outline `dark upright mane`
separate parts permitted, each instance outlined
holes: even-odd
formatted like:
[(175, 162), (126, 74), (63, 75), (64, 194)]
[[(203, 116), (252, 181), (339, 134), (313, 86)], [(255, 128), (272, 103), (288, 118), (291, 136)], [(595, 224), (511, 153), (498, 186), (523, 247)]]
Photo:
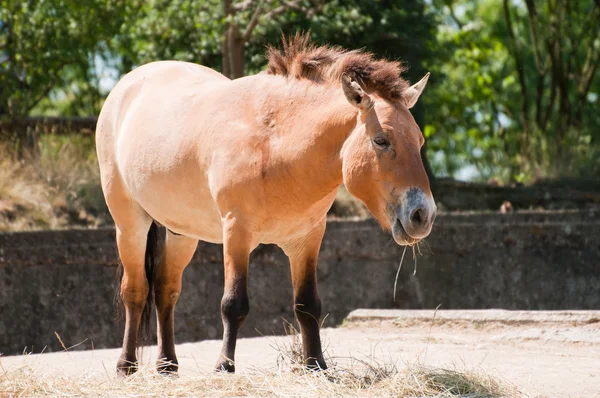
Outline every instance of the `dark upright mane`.
[(267, 73), (274, 75), (280, 75), (298, 79), (308, 79), (318, 83), (327, 82), (339, 82), (342, 74), (346, 73), (354, 80), (360, 83), (368, 94), (374, 92), (391, 103), (402, 99), (402, 91), (410, 86), (408, 82), (399, 75), (407, 69), (399, 62), (375, 59), (372, 53), (365, 52), (358, 50), (349, 51), (336, 46), (317, 46), (310, 42), (309, 35), (297, 33), (295, 36), (283, 37), (281, 50), (270, 46), (267, 52), (268, 66)]

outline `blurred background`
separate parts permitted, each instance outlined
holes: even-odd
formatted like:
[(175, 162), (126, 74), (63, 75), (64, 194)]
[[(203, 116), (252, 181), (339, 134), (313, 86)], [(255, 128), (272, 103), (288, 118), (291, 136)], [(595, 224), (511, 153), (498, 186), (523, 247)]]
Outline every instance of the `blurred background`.
[[(282, 34), (309, 30), (314, 42), (366, 49), (381, 57), (403, 60), (409, 68), (406, 76), (414, 83), (430, 70), (432, 76), (414, 114), (427, 140), (423, 154), (440, 210), (489, 210), (507, 212), (520, 209), (597, 207), (600, 202), (600, 98), (600, 0), (487, 0), (335, 1), (305, 0), (82, 0), (0, 0), (0, 230), (54, 229), (74, 226), (97, 227), (112, 224), (101, 193), (93, 140), (95, 120), (106, 96), (121, 76), (137, 66), (154, 60), (175, 59), (204, 64), (234, 79), (264, 69), (266, 44), (279, 45)], [(367, 217), (364, 208), (341, 189), (330, 217)]]

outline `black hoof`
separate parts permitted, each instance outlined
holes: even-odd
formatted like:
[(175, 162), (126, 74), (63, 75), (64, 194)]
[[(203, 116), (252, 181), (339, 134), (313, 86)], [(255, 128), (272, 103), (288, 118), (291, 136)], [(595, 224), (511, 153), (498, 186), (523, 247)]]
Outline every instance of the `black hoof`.
[(322, 357), (318, 358), (311, 358), (313, 357), (309, 358), (305, 361), (305, 365), (307, 369), (315, 371), (326, 370), (327, 366), (324, 359)]
[(118, 361), (117, 366), (117, 371), (119, 375), (123, 376), (127, 376), (131, 375), (136, 372), (138, 368), (136, 360), (129, 360), (122, 358), (121, 357)]
[(234, 362), (228, 359), (223, 359), (218, 362), (215, 368), (216, 372), (221, 372), (234, 373), (235, 371), (235, 367)]
[(164, 359), (161, 359), (157, 361), (157, 369), (158, 373), (162, 375), (173, 376), (177, 376), (178, 368), (179, 366), (177, 360), (172, 360), (172, 361)]

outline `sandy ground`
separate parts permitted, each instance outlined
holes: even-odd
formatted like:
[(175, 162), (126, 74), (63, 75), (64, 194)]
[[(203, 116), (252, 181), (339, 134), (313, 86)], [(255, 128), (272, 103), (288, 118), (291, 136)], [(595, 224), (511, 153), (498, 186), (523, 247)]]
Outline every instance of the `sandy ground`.
[[(353, 358), (394, 362), (400, 367), (417, 362), (438, 367), (475, 370), (489, 373), (507, 382), (517, 385), (520, 390), (532, 396), (561, 397), (600, 397), (600, 311), (562, 312), (456, 311), (438, 311), (434, 320), (434, 311), (375, 311), (359, 310), (350, 315), (347, 323), (340, 328), (323, 330), (322, 337), (329, 361), (343, 365)], [(86, 371), (113, 372), (119, 352), (118, 348), (109, 350), (77, 351), (1, 358), (0, 363), (6, 372), (25, 365), (43, 369), (50, 369), (76, 375)], [(289, 336), (239, 339), (236, 358), (237, 371), (276, 368), (279, 351), (278, 347), (290, 342)], [(220, 350), (221, 341), (209, 340), (196, 343), (180, 344), (177, 349), (181, 375), (211, 372)], [(146, 361), (155, 360), (156, 346), (146, 352)]]

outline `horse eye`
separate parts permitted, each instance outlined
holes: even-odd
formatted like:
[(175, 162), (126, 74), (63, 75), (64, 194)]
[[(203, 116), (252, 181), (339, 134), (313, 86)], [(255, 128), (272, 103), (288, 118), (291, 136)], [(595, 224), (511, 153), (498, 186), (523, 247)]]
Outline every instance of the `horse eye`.
[(376, 145), (383, 148), (387, 148), (390, 144), (390, 142), (384, 137), (379, 136), (374, 138), (373, 141)]

